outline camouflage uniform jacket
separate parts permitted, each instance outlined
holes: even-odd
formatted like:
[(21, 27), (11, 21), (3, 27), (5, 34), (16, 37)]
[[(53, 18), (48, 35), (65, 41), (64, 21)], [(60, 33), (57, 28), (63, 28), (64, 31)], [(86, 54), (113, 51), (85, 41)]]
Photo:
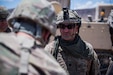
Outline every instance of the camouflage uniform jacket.
[(109, 66), (105, 75), (113, 75), (113, 61), (112, 61)]
[(107, 23), (108, 23), (111, 28), (113, 28), (113, 10), (111, 10), (110, 14), (109, 14)]
[[(58, 52), (56, 60), (57, 58), (57, 60), (60, 64), (67, 72), (69, 75), (97, 75), (99, 73), (99, 69), (100, 65), (97, 55), (93, 49), (91, 45), (92, 44), (90, 44), (86, 42), (85, 41), (86, 46), (86, 50), (90, 50), (90, 53), (88, 54), (92, 54), (93, 58), (94, 59), (90, 58), (92, 59), (88, 58), (90, 59), (84, 58), (82, 58), (79, 56), (78, 55), (74, 56), (68, 52), (67, 52), (64, 50), (62, 48), (59, 44), (58, 48)], [(56, 41), (52, 41), (52, 42), (47, 45), (46, 44), (45, 50), (53, 54), (54, 54), (55, 46)], [(82, 47), (81, 45), (80, 47)]]
[[(21, 47), (19, 43), (18, 44), (17, 39), (15, 35), (16, 34), (10, 33), (1, 33), (0, 36), (0, 75), (15, 75), (19, 74), (20, 60), (20, 55)], [(29, 62), (28, 69), (28, 75), (66, 75), (66, 73), (60, 66), (56, 61), (51, 55), (52, 54), (47, 54), (49, 53), (40, 48), (33, 48), (31, 52), (30, 53), (28, 61)]]

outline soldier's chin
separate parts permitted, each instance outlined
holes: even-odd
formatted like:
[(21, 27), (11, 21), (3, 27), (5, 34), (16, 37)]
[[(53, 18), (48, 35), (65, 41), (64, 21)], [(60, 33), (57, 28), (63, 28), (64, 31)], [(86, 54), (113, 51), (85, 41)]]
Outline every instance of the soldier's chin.
[(61, 38), (67, 41), (72, 41), (74, 39), (71, 37), (69, 37), (65, 36), (67, 37), (63, 37)]

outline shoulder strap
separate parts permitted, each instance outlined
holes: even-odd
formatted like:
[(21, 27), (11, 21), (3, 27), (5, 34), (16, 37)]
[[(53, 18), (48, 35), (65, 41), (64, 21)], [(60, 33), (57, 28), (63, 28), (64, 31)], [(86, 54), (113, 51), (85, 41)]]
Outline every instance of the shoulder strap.
[(31, 50), (27, 48), (22, 47), (21, 49), (20, 60), (19, 73), (19, 75), (28, 75), (28, 70), (29, 60), (30, 52)]
[[(32, 49), (32, 48), (34, 45), (35, 40), (32, 40), (23, 36), (19, 36), (16, 38), (18, 38), (20, 46), (21, 46), (20, 56), (20, 60), (19, 73), (21, 75), (28, 75), (28, 72), (29, 60)], [(23, 42), (23, 40), (24, 40), (24, 41)], [(30, 41), (29, 42), (29, 40), (30, 40)], [(30, 43), (30, 44), (29, 45), (29, 43)]]
[(59, 38), (57, 37), (55, 37), (54, 49), (53, 52), (54, 50), (53, 55), (57, 60), (57, 55), (59, 51), (58, 52), (59, 48), (58, 50), (59, 44)]

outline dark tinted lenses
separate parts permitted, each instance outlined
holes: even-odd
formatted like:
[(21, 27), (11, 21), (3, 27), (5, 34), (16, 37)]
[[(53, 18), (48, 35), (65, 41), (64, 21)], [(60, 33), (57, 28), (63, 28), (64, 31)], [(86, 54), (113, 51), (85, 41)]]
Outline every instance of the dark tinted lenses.
[(66, 24), (61, 24), (60, 23), (59, 28), (64, 29), (67, 27), (69, 29), (71, 29), (75, 27), (75, 24), (71, 24), (65, 25)]
[(1, 22), (7, 21), (4, 19), (0, 19), (0, 23)]
[(6, 20), (6, 18), (0, 16), (0, 22), (2, 22)]

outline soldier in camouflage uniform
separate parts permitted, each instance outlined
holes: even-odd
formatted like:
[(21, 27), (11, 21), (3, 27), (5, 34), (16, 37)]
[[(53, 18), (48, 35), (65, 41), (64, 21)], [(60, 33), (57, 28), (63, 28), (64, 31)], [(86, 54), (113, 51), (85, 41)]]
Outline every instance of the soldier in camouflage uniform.
[(112, 45), (111, 49), (113, 50), (113, 10), (112, 8), (108, 18), (108, 21), (107, 21), (109, 25), (109, 29), (110, 37)]
[(7, 20), (9, 24), (10, 25), (12, 26), (15, 33), (0, 33), (0, 75), (39, 75), (67, 75), (66, 73), (60, 66), (53, 57), (52, 55), (47, 52), (43, 50), (44, 45), (47, 43), (49, 38), (51, 34), (54, 35), (55, 35), (55, 33), (56, 27), (54, 23), (55, 21), (55, 12), (54, 8), (51, 3), (46, 0), (22, 0), (22, 1), (14, 10), (8, 18)]
[(0, 32), (11, 32), (11, 29), (8, 25), (6, 20), (7, 16), (8, 18), (9, 12), (6, 8), (7, 7), (0, 6)]
[(99, 68), (100, 64), (96, 53), (93, 48), (91, 44), (85, 41), (83, 41), (79, 35), (79, 29), (81, 25), (81, 19), (75, 11), (67, 9), (68, 8), (64, 8), (63, 11), (60, 12), (57, 16), (57, 20), (56, 24), (58, 25), (61, 35), (56, 37), (55, 40), (50, 43), (46, 45), (45, 50), (49, 52), (55, 57), (62, 67), (66, 70), (69, 75), (98, 75), (99, 73)]

